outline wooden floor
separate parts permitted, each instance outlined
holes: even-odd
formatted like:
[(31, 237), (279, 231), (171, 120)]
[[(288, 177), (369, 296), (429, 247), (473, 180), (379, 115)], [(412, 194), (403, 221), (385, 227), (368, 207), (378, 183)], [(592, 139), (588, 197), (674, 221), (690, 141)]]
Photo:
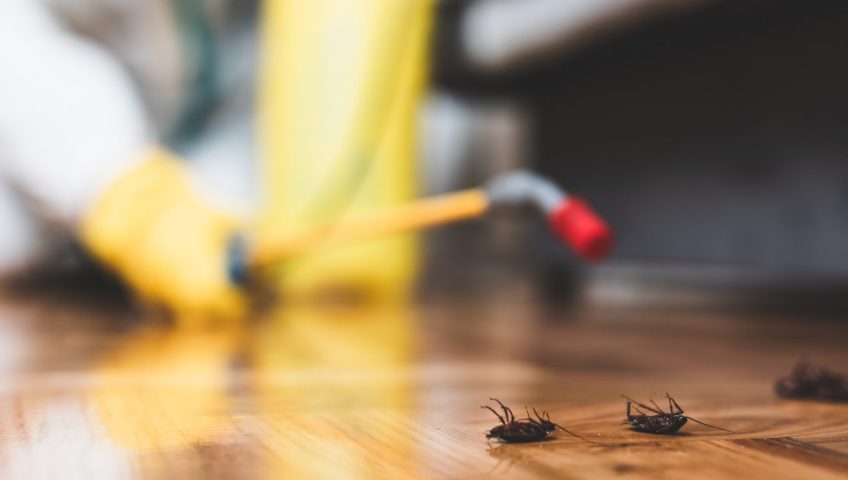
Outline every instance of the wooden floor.
[[(697, 309), (546, 309), (519, 295), (500, 294), (461, 302), (429, 301), (418, 307), (399, 305), (317, 308), (289, 306), (246, 325), (208, 329), (172, 328), (134, 313), (119, 305), (64, 293), (5, 294), (0, 303), (0, 478), (494, 478), (844, 478), (848, 473), (848, 405), (780, 400), (772, 394), (772, 383), (800, 357), (848, 370), (848, 319), (802, 318), (796, 315)], [(487, 443), (483, 433), (498, 420), (481, 406), (493, 395), (522, 411), (525, 405), (547, 409), (555, 420), (592, 442), (557, 433), (550, 441), (522, 445)], [(689, 422), (678, 436), (638, 434), (623, 427), (624, 394), (643, 399), (667, 393), (673, 394), (691, 416), (739, 433), (717, 431)]]

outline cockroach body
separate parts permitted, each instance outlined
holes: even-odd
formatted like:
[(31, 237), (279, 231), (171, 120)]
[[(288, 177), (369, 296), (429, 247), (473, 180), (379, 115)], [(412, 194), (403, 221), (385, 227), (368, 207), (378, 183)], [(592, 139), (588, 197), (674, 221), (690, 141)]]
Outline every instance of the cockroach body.
[[(668, 412), (663, 411), (661, 407), (651, 400), (653, 407), (636, 401), (624, 395), (627, 402), (626, 417), (623, 423), (630, 425), (631, 429), (644, 433), (661, 434), (673, 434), (677, 432), (690, 420), (703, 425), (731, 433), (735, 432), (702, 422), (689, 416), (684, 415), (684, 411), (670, 395), (665, 393), (669, 403)], [(639, 414), (631, 414), (631, 408), (635, 409)], [(648, 415), (645, 411), (653, 413)]]
[(527, 415), (527, 419), (516, 420), (512, 410), (497, 399), (491, 397), (490, 400), (497, 402), (504, 415), (499, 414), (496, 410), (489, 406), (480, 406), (489, 410), (500, 420), (501, 424), (489, 430), (486, 434), (487, 439), (495, 438), (505, 443), (524, 443), (545, 440), (552, 432), (558, 428), (578, 438), (583, 438), (576, 434), (551, 421), (548, 413), (544, 411), (540, 414), (534, 407), (535, 419), (531, 416), (529, 411), (525, 408)]
[(848, 376), (834, 372), (826, 368), (813, 366), (807, 362), (799, 361), (790, 375), (779, 379), (775, 385), (775, 390), (778, 395), (787, 398), (814, 399), (836, 401), (848, 401)]

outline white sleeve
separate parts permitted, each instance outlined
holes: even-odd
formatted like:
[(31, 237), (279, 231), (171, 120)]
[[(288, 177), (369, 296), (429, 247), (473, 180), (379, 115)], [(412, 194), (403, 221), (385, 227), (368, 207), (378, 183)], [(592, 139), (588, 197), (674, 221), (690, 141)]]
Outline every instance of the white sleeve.
[(78, 221), (108, 183), (139, 161), (138, 155), (150, 140), (142, 107), (130, 80), (117, 62), (104, 51), (64, 30), (52, 17), (40, 0), (1, 0), (0, 5), (0, 172), (29, 196), (51, 217), (70, 225)]
[(694, 8), (710, 0), (692, 0), (688, 1), (668, 0), (478, 0), (469, 8), (462, 21), (462, 41), (465, 52), (474, 66), (486, 70), (504, 70), (543, 58), (553, 53), (568, 49), (587, 41), (602, 37), (622, 28), (665, 13)]

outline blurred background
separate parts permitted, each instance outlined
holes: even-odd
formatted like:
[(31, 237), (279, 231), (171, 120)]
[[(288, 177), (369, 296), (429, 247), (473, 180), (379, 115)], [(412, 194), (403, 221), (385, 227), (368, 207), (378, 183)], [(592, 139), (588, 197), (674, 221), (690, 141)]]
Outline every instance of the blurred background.
[[(848, 9), (838, 1), (729, 2), (715, 1), (444, 0), (433, 5), (425, 88), (419, 96), (421, 109), (406, 116), (412, 146), (396, 148), (397, 163), (414, 166), (414, 173), (395, 171), (379, 181), (403, 187), (367, 208), (420, 194), (437, 194), (480, 185), (495, 174), (517, 168), (532, 168), (590, 201), (616, 232), (616, 249), (607, 264), (589, 270), (562, 248), (546, 230), (543, 219), (529, 210), (499, 211), (483, 220), (442, 228), (426, 236), (422, 291), (464, 295), (490, 288), (487, 283), (523, 275), (539, 299), (561, 302), (741, 301), (842, 307), (848, 262), (841, 253), (848, 230), (845, 208), (844, 84), (848, 70), (839, 59), (847, 45), (843, 35)], [(309, 204), (309, 181), (342, 192), (327, 211), (344, 212), (345, 179), (355, 185), (357, 175), (340, 160), (314, 160), (316, 167), (271, 166), (264, 158), (321, 151), (289, 146), (306, 137), (344, 135), (344, 129), (315, 128), (346, 101), (374, 102), (366, 79), (337, 95), (336, 107), (327, 102), (298, 130), (281, 126), (269, 141), (267, 111), (274, 102), (292, 105), (290, 95), (320, 98), (331, 88), (318, 83), (276, 95), (267, 89), (275, 56), (274, 40), (260, 41), (262, 9), (258, 2), (54, 0), (45, 3), (62, 33), (100, 48), (128, 74), (152, 134), (185, 159), (207, 196), (232, 211), (268, 210), (267, 203)], [(337, 42), (356, 33), (344, 31), (343, 8), (339, 18), (321, 26), (327, 43), (314, 42), (316, 34), (282, 36), (281, 43), (309, 49), (323, 61), (303, 65), (300, 80), (335, 72), (324, 65), (349, 55)], [(364, 79), (358, 72), (376, 68), (365, 55), (362, 63), (336, 69)], [(338, 124), (368, 115), (362, 111), (336, 116)], [(279, 222), (291, 222), (293, 217), (282, 212)], [(5, 256), (15, 257), (14, 241)], [(288, 107), (294, 117), (304, 109)], [(380, 50), (375, 59), (393, 55)]]
[[(841, 34), (846, 17), (842, 6), (830, 2), (626, 2), (630, 12), (618, 4), (615, 15), (586, 16), (576, 23), (572, 2), (550, 2), (523, 32), (535, 40), (533, 48), (474, 54), (450, 46), (463, 41), (463, 26), (487, 24), (507, 39), (510, 26), (494, 26), (496, 2), (445, 4), (436, 83), (453, 98), (484, 111), (488, 104), (501, 106), (490, 118), (514, 118), (505, 130), (520, 131), (523, 141), (514, 161), (526, 161), (591, 199), (615, 227), (618, 243), (613, 261), (592, 275), (604, 279), (598, 292), (624, 299), (623, 283), (639, 285), (658, 295), (698, 281), (702, 293), (761, 301), (769, 295), (756, 286), (773, 289), (771, 298), (816, 304), (826, 301), (816, 294), (838, 301), (844, 268), (838, 259), (846, 228), (839, 206), (845, 191), (841, 183), (845, 145), (841, 135), (844, 65), (834, 59), (846, 44)], [(541, 266), (547, 275), (566, 275), (563, 256), (550, 251)], [(564, 18), (543, 42), (540, 31), (555, 21), (559, 9)], [(488, 68), (475, 71), (475, 57)]]
[[(693, 286), (702, 299), (756, 302), (800, 302), (810, 307), (841, 303), (845, 270), (840, 253), (847, 230), (842, 210), (845, 145), (842, 130), (846, 66), (836, 60), (847, 47), (843, 33), (847, 11), (837, 2), (596, 2), (581, 9), (578, 2), (482, 2), (443, 3), (440, 15), (435, 82), (438, 93), (430, 107), (448, 117), (477, 117), (475, 134), (493, 139), (471, 141), (469, 164), (481, 169), (500, 168), (486, 160), (508, 155), (501, 164), (526, 163), (589, 198), (615, 228), (618, 243), (612, 261), (591, 273), (595, 293), (614, 300), (635, 300), (630, 288), (644, 289), (639, 299), (692, 300)], [(575, 267), (565, 256), (536, 236), (534, 263), (545, 282), (569, 278)], [(522, 48), (508, 43), (515, 36), (523, 38)]]

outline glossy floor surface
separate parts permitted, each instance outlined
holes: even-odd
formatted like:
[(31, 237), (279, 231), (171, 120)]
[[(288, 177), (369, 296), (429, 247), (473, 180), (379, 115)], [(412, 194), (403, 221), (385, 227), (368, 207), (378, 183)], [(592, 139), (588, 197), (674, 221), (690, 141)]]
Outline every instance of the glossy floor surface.
[[(836, 478), (848, 475), (848, 405), (780, 400), (772, 392), (772, 383), (802, 357), (837, 368), (848, 368), (848, 322), (831, 318), (801, 318), (797, 314), (695, 309), (543, 308), (525, 296), (510, 292), (457, 301), (428, 300), (416, 306), (392, 304), (319, 308), (291, 305), (243, 325), (209, 329), (173, 328), (94, 295), (41, 291), (2, 294), (0, 319), (0, 478), (491, 478)], [(554, 420), (587, 440), (556, 432), (549, 441), (525, 444), (487, 442), (483, 432), (499, 423), (492, 413), (479, 407), (494, 395), (523, 413), (525, 404), (547, 410)], [(626, 409), (622, 393), (639, 399), (662, 398), (666, 391), (674, 395), (689, 416), (737, 432), (729, 433), (689, 422), (677, 436), (661, 436), (632, 432), (621, 424)]]

